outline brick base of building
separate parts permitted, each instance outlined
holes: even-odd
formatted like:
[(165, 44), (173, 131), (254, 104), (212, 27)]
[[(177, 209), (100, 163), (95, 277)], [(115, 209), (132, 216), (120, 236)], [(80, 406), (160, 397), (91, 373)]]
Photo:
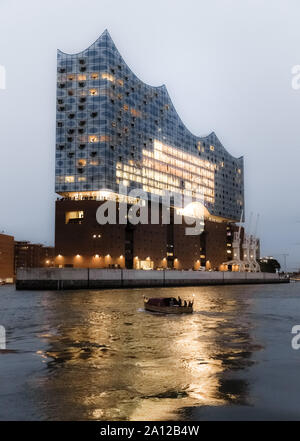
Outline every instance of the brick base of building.
[[(191, 226), (184, 222), (184, 217), (182, 224), (174, 224), (171, 207), (171, 223), (166, 225), (162, 223), (161, 210), (161, 205), (157, 206), (159, 213), (159, 224), (151, 224), (149, 207), (149, 224), (121, 224), (117, 214), (117, 223), (113, 225), (101, 225), (97, 222), (96, 213), (99, 206), (104, 203), (96, 200), (78, 200), (65, 199), (56, 201), (55, 250), (55, 267), (96, 268), (161, 269), (165, 268), (176, 269), (198, 269), (203, 266), (207, 269), (217, 270), (225, 262), (231, 259), (231, 249), (233, 233), (236, 228), (235, 224), (224, 221), (220, 222), (205, 219), (203, 233), (196, 235), (186, 235), (186, 228)], [(118, 215), (120, 207), (118, 203), (116, 209)]]

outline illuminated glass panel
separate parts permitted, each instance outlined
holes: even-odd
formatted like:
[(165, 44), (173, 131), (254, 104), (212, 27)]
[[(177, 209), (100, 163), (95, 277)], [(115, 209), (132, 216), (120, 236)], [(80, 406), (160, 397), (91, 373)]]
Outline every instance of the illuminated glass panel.
[(166, 190), (187, 194), (197, 199), (203, 199), (206, 207), (212, 215), (239, 221), (244, 204), (244, 179), (243, 158), (235, 158), (228, 153), (214, 132), (204, 137), (196, 136), (189, 131), (178, 116), (165, 86), (154, 87), (144, 83), (127, 66), (106, 30), (90, 47), (77, 54), (68, 54), (58, 51), (57, 68), (56, 181), (56, 192), (62, 195), (98, 194), (105, 188), (117, 195), (119, 183), (124, 183), (130, 190), (136, 188), (160, 195)]
[(118, 163), (117, 165), (116, 176), (126, 181), (128, 186), (128, 181), (143, 183), (143, 190), (162, 195), (164, 190), (170, 191), (179, 194), (183, 194), (213, 203), (214, 201), (214, 171), (216, 166), (208, 161), (200, 159), (194, 155), (187, 154), (180, 150), (164, 144), (158, 140), (154, 140), (154, 146), (153, 151), (143, 149), (143, 154), (142, 167), (134, 165)]

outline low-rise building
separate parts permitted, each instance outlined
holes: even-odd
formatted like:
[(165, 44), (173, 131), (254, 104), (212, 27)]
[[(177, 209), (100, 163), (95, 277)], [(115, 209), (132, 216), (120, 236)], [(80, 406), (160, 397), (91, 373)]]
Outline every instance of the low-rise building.
[(33, 268), (42, 267), (53, 266), (54, 262), (54, 247), (46, 247), (41, 244), (34, 244), (27, 241), (16, 241), (14, 245), (14, 264), (15, 272), (19, 268)]
[(9, 235), (4, 234), (0, 234), (0, 282), (13, 283), (14, 275), (14, 237)]

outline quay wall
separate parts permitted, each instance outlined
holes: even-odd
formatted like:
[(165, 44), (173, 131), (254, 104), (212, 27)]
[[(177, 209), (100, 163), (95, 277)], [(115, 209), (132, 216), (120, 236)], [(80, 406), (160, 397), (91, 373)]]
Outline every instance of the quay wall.
[(33, 268), (29, 269), (17, 269), (16, 289), (21, 290), (50, 290), (83, 289), (126, 288), (133, 287), (153, 287), (190, 286), (248, 284), (283, 283), (288, 283), (290, 279), (281, 277), (277, 274), (269, 273), (225, 272), (199, 271), (153, 270), (149, 271), (143, 270), (111, 269), (45, 268)]

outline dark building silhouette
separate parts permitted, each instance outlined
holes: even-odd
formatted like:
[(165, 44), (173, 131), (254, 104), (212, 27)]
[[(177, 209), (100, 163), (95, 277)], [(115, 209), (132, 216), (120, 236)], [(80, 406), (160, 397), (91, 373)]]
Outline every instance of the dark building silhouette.
[(0, 282), (12, 283), (14, 276), (14, 237), (9, 235), (4, 234), (0, 234)]
[(16, 241), (14, 244), (14, 265), (15, 271), (19, 268), (28, 268), (47, 267), (54, 266), (54, 247), (47, 247), (40, 244), (34, 244), (27, 241)]

